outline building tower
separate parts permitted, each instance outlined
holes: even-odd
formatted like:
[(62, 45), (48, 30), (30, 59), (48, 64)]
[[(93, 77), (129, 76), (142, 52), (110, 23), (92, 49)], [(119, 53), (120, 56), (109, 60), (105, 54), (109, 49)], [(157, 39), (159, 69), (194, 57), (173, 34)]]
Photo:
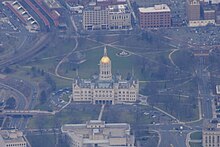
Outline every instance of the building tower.
[(187, 0), (186, 12), (188, 23), (189, 21), (200, 20), (200, 1), (198, 0)]
[(107, 49), (105, 46), (104, 51), (104, 56), (101, 58), (100, 63), (100, 69), (99, 80), (112, 80), (111, 64), (111, 60), (110, 59), (107, 55)]

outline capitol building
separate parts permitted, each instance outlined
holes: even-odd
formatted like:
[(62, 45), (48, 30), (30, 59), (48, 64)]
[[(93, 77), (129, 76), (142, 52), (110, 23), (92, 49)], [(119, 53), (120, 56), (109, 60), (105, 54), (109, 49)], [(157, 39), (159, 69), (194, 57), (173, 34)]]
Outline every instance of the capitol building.
[(91, 79), (82, 79), (79, 77), (75, 78), (72, 85), (73, 91), (72, 98), (74, 103), (75, 102), (89, 102), (95, 104), (116, 104), (129, 103), (133, 103), (137, 100), (139, 92), (139, 84), (138, 80), (134, 80), (132, 76), (129, 80), (122, 79), (120, 75), (113, 75), (112, 72), (111, 61), (107, 54), (107, 50), (105, 46), (104, 50), (104, 54), (100, 61), (99, 68), (99, 76), (95, 77)]

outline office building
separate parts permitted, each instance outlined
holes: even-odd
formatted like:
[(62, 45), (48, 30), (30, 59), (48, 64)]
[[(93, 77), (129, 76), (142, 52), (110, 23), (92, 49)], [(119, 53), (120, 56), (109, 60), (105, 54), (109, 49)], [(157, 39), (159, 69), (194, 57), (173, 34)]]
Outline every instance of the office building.
[(84, 30), (124, 30), (130, 29), (132, 28), (131, 21), (131, 13), (126, 4), (122, 5), (110, 5), (106, 7), (100, 6), (90, 6), (90, 7), (85, 9), (83, 13), (83, 26)]
[(27, 147), (27, 144), (25, 140), (22, 132), (21, 131), (13, 130), (1, 130), (0, 133), (0, 146), (3, 147)]
[(132, 28), (131, 21), (131, 15), (130, 11), (127, 6), (128, 5), (112, 5), (108, 7), (109, 15), (108, 22), (108, 26), (110, 30), (118, 30), (118, 29), (122, 30), (126, 29), (130, 29)]
[(143, 7), (139, 8), (139, 12), (140, 26), (142, 29), (154, 28), (169, 27), (171, 26), (171, 11), (169, 7), (165, 4), (160, 4), (162, 5), (155, 5), (154, 7), (150, 7), (144, 8)]
[(201, 16), (200, 12), (201, 14), (200, 9), (200, 1), (198, 0), (187, 0), (186, 5), (186, 13), (188, 22), (191, 21), (200, 20), (200, 14)]
[(62, 126), (61, 130), (62, 132), (67, 134), (70, 139), (72, 147), (134, 147), (135, 138), (134, 137), (130, 132), (130, 125), (126, 123), (106, 123), (103, 121), (95, 120), (91, 120), (84, 124), (66, 124)]

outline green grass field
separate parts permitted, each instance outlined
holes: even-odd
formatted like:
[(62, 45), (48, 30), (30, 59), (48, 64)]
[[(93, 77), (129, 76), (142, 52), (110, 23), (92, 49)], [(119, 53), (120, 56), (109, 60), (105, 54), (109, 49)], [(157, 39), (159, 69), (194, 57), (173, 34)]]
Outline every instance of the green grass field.
[(86, 104), (72, 104), (72, 105), (63, 110), (57, 114), (53, 116), (45, 116), (33, 117), (30, 121), (28, 125), (28, 128), (35, 128), (39, 129), (46, 128), (56, 127), (60, 128), (62, 124), (73, 123), (84, 123), (89, 120), (97, 119), (100, 111), (101, 106)]
[(42, 134), (40, 135), (27, 135), (27, 138), (30, 143), (32, 147), (55, 147), (53, 146), (60, 147), (70, 147), (66, 141), (65, 139), (64, 141), (60, 139), (62, 138), (60, 137), (62, 136), (53, 134), (49, 135)]
[(189, 145), (190, 143), (190, 147), (202, 147), (202, 143), (194, 143), (190, 142)]
[(195, 132), (190, 135), (190, 139), (195, 140), (201, 140), (202, 138), (202, 132), (198, 131), (199, 132)]
[[(69, 59), (59, 67), (59, 74), (70, 78), (74, 78), (78, 70), (79, 76), (83, 78), (90, 78), (92, 74), (99, 73), (99, 62), (103, 54), (104, 44), (107, 44), (108, 54), (111, 60), (113, 74), (118, 73), (122, 74), (123, 78), (126, 78), (128, 74), (134, 72), (134, 76), (141, 81), (141, 93), (150, 96), (150, 99), (157, 99), (154, 105), (158, 106), (167, 111), (173, 114), (179, 118), (185, 120), (197, 118), (197, 105), (194, 99), (198, 89), (196, 87), (197, 83), (192, 76), (194, 71), (194, 59), (191, 53), (184, 50), (173, 53), (172, 58), (176, 66), (172, 64), (169, 58), (169, 54), (173, 51), (173, 47), (170, 46), (170, 42), (167, 42), (159, 37), (154, 35), (148, 34), (146, 39), (146, 34), (131, 35), (125, 34), (127, 35), (97, 36), (89, 36), (87, 39), (82, 37), (78, 39), (79, 45), (76, 50), (85, 54), (86, 61), (80, 64), (72, 64)], [(35, 84), (41, 83), (45, 81), (45, 77), (38, 74), (34, 74), (32, 70), (33, 68), (50, 74), (51, 78), (55, 81), (57, 89), (65, 87), (71, 87), (72, 80), (67, 80), (54, 76), (55, 69), (60, 60), (67, 54), (71, 52), (75, 46), (76, 43), (74, 38), (65, 39), (57, 37), (56, 36), (54, 42), (50, 44), (41, 52), (27, 62), (19, 65), (19, 68), (12, 66), (16, 71), (10, 75), (26, 79)], [(166, 103), (165, 99), (168, 99), (171, 98), (179, 104), (182, 104), (180, 109), (175, 110), (171, 104), (164, 104)], [(128, 120), (130, 122), (134, 121), (134, 115), (125, 111), (120, 115), (128, 117), (121, 120), (122, 121)], [(120, 57), (115, 55), (123, 50), (125, 50), (131, 53), (131, 55), (127, 57)], [(61, 117), (61, 123), (73, 122), (76, 120), (67, 119), (67, 117), (64, 113)], [(49, 116), (46, 120), (46, 127), (51, 126), (55, 118)], [(84, 113), (84, 119), (80, 117), (80, 120), (86, 120), (94, 117), (89, 117), (90, 114)], [(189, 115), (182, 116), (181, 111), (187, 109)], [(34, 118), (30, 126), (36, 126)], [(189, 103), (189, 99), (185, 97), (189, 97), (194, 101)], [(45, 110), (46, 106), (37, 106)], [(187, 96), (177, 96), (181, 94)], [(145, 122), (150, 122), (147, 120), (142, 120)], [(77, 114), (79, 112), (73, 112)], [(78, 114), (81, 115), (82, 112)]]
[[(144, 112), (148, 112), (150, 109), (150, 108), (146, 106), (142, 106), (122, 105), (113, 105), (111, 106), (106, 106), (103, 115), (103, 120), (105, 120), (107, 122), (111, 122), (124, 123), (122, 122), (128, 123), (133, 125), (144, 124), (148, 124), (152, 122), (154, 120), (149, 116), (144, 115)], [(118, 115), (115, 115), (116, 114)]]

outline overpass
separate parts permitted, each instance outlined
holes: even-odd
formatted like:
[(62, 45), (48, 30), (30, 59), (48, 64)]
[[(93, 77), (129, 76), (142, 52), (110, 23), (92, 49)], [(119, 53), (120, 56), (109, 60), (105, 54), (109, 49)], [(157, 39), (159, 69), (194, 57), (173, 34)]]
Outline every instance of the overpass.
[(55, 115), (56, 112), (55, 111), (51, 112), (47, 111), (35, 110), (4, 110), (0, 112), (0, 116), (12, 116), (23, 117), (28, 116), (30, 117), (38, 115)]

